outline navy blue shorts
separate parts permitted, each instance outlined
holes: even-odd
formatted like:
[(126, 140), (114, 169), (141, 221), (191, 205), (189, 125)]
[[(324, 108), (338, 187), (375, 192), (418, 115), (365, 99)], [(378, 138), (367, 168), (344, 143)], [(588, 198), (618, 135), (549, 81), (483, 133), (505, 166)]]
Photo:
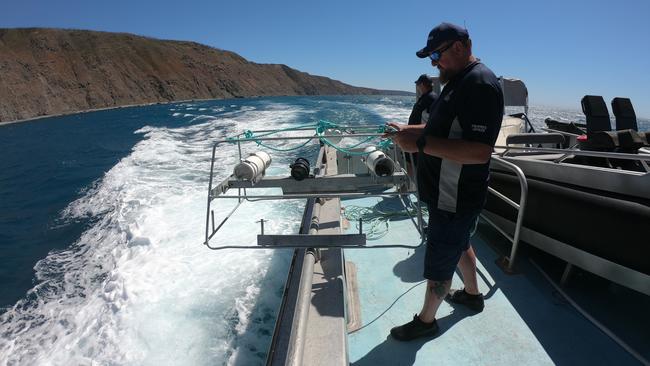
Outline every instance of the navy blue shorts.
[(451, 280), (452, 278), (462, 253), (470, 247), (469, 241), (471, 232), (475, 225), (480, 211), (476, 211), (458, 214), (440, 210), (429, 205), (429, 215), (427, 239), (424, 268), (424, 278), (435, 281), (442, 281)]

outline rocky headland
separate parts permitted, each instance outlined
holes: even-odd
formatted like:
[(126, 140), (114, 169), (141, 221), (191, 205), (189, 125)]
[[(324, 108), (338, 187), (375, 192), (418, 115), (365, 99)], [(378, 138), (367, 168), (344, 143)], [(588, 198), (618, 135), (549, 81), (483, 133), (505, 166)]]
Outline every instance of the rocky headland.
[(311, 75), (280, 64), (260, 64), (248, 61), (235, 53), (192, 42), (161, 40), (124, 33), (35, 28), (0, 29), (0, 123), (4, 122), (105, 108), (186, 100), (288, 95), (406, 94), (410, 93), (355, 87), (326, 77)]

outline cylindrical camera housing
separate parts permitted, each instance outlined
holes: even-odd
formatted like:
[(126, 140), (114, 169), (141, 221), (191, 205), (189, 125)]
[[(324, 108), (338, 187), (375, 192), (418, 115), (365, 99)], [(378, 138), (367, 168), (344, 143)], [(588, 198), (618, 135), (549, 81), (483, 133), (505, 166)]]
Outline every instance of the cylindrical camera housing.
[(260, 151), (251, 154), (243, 161), (236, 165), (233, 172), (234, 175), (237, 179), (250, 181), (257, 180), (263, 175), (265, 171), (270, 165), (272, 160), (270, 154)]
[(304, 158), (300, 157), (295, 160), (295, 162), (290, 165), (291, 171), (291, 176), (297, 181), (301, 181), (308, 177), (309, 177), (310, 168), (310, 164), (308, 160)]
[(385, 155), (381, 150), (378, 150), (373, 146), (364, 149), (365, 152), (370, 152), (365, 159), (365, 163), (372, 172), (378, 176), (392, 176), (395, 169), (395, 165), (392, 159)]

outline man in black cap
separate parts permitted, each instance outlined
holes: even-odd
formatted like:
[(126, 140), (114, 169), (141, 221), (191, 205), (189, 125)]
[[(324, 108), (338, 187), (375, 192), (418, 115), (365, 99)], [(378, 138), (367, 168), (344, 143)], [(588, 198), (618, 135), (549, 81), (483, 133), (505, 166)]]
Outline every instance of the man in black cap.
[(413, 108), (408, 120), (408, 125), (421, 124), (426, 124), (429, 115), (428, 110), (431, 104), (435, 101), (437, 94), (433, 92), (433, 82), (432, 78), (425, 74), (421, 74), (415, 82), (416, 88), (416, 96), (417, 100), (413, 107)]
[[(415, 82), (416, 88), (416, 102), (413, 107), (408, 120), (408, 125), (426, 124), (429, 116), (429, 109), (437, 97), (437, 95), (433, 90), (433, 79), (426, 74), (422, 74)], [(417, 164), (417, 153), (406, 153), (406, 161), (410, 163), (412, 158), (415, 164)], [(412, 164), (407, 164), (407, 170), (410, 176), (412, 174), (411, 169), (411, 165)]]
[[(478, 289), (476, 277), (476, 258), (469, 241), (470, 233), (486, 201), (489, 173), (489, 161), (500, 128), (504, 110), (502, 89), (495, 75), (472, 54), (472, 42), (466, 29), (449, 23), (442, 23), (434, 28), (429, 34), (426, 46), (415, 54), (421, 58), (429, 57), (432, 65), (439, 70), (439, 80), (445, 85), (437, 100), (430, 106), (430, 115), (426, 125), (409, 125), (389, 124), (398, 131), (389, 136), (406, 152), (418, 152), (417, 178), (420, 200), (428, 204), (429, 216), (424, 271), (424, 276), (428, 281), (422, 310), (410, 322), (391, 330), (391, 335), (396, 339), (404, 341), (435, 335), (439, 329), (434, 316), (443, 299), (462, 304), (477, 312), (483, 311), (483, 298)], [(458, 265), (466, 288), (450, 293), (451, 280)]]

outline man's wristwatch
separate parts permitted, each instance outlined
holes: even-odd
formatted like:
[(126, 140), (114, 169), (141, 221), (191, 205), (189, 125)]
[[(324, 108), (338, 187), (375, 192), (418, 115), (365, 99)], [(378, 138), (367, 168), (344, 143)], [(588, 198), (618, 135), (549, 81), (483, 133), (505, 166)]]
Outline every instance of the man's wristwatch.
[(423, 152), (423, 150), (426, 144), (426, 136), (427, 135), (423, 134), (416, 140), (416, 145), (418, 149), (419, 152)]

